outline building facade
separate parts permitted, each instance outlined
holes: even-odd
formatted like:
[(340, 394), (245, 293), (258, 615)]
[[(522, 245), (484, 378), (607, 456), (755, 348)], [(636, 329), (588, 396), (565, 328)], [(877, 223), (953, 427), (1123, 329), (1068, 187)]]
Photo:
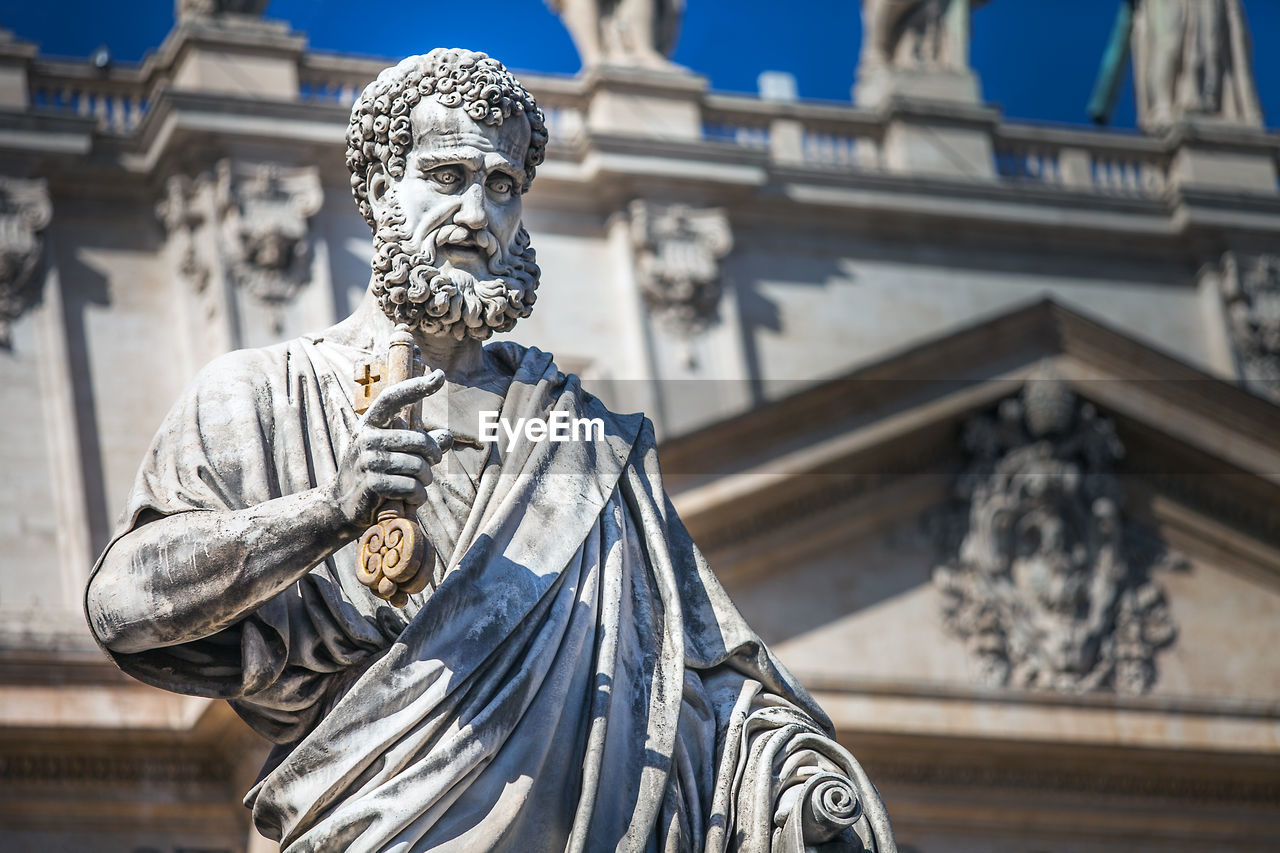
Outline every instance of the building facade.
[[(621, 11), (565, 19), (589, 63), (578, 77), (520, 74), (545, 110), (552, 142), (524, 207), (543, 275), (537, 310), (511, 336), (547, 351), (616, 409), (646, 411), (663, 436), (662, 464), (678, 510), (749, 621), (816, 696), (883, 793), (903, 848), (916, 851), (1266, 850), (1280, 837), (1280, 441), (1280, 135), (1265, 130), (1258, 111), (1237, 4), (1198, 80), (1229, 76), (1233, 101), (1186, 96), (1187, 81), (1140, 76), (1153, 112), (1143, 135), (1016, 124), (985, 103), (968, 61), (968, 3), (868, 1), (853, 103), (800, 102), (775, 83), (763, 97), (721, 94), (663, 57), (679, 14), (656, 2), (653, 44), (637, 47), (610, 37)], [(7, 850), (194, 851), (264, 849), (240, 803), (267, 749), (221, 702), (166, 694), (125, 678), (96, 649), (81, 615), (85, 579), (112, 530), (152, 433), (192, 375), (215, 355), (324, 328), (352, 309), (368, 284), (369, 234), (352, 201), (343, 156), (350, 103), (386, 63), (309, 50), (304, 36), (247, 4), (185, 3), (165, 43), (137, 68), (50, 61), (10, 34), (0, 41), (0, 375), (8, 414), (0, 428), (0, 848)], [(1157, 0), (1136, 4), (1135, 63), (1190, 49), (1172, 33), (1153, 33)]]

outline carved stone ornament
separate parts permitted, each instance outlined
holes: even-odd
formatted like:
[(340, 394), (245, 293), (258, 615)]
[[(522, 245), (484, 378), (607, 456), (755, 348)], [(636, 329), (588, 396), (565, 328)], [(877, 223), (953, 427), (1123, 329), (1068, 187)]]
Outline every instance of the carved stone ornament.
[(653, 315), (677, 332), (689, 335), (702, 331), (717, 319), (721, 291), (720, 262), (732, 248), (732, 236), (727, 215), (723, 208), (697, 209), (682, 204), (660, 205), (642, 200), (634, 200), (630, 208), (633, 244), (636, 252), (637, 277), (646, 304)]
[(208, 223), (208, 217), (202, 207), (202, 195), (207, 192), (210, 181), (207, 175), (193, 178), (182, 175), (173, 175), (167, 180), (165, 196), (157, 206), (157, 212), (175, 249), (179, 273), (194, 291), (201, 293), (207, 290), (211, 273), (208, 259), (201, 256), (199, 236), (202, 228)]
[(668, 59), (674, 49), (685, 4), (683, 0), (547, 0), (549, 7), (560, 16), (578, 50), (584, 69), (599, 65), (667, 69), (672, 66)]
[(979, 660), (983, 680), (990, 685), (1041, 688), (1073, 693), (1108, 690), (1130, 695), (1146, 692), (1156, 679), (1156, 653), (1176, 636), (1163, 591), (1148, 576), (1153, 565), (1170, 559), (1163, 549), (1125, 521), (1123, 488), (1112, 468), (1124, 451), (1109, 420), (1075, 396), (1063, 381), (1050, 377), (1028, 381), (1019, 397), (1003, 400), (994, 416), (977, 416), (966, 427), (963, 441), (971, 460), (956, 483), (959, 502), (952, 519), (962, 536), (951, 535), (950, 559), (935, 569), (934, 584), (942, 595), (944, 624), (949, 632), (964, 640)]
[(861, 63), (865, 68), (883, 68), (949, 70), (962, 71), (968, 68), (969, 16), (971, 9), (983, 4), (987, 0), (863, 0), (864, 44)]
[(46, 183), (43, 179), (30, 180), (0, 177), (0, 346), (11, 347), (11, 324), (39, 300), (38, 280), (34, 274), (40, 262), (43, 246), (41, 233), (51, 220), (52, 206)]
[(1232, 251), (1223, 256), (1220, 279), (1229, 333), (1242, 379), (1248, 389), (1280, 405), (1280, 255), (1260, 255), (1241, 259)]
[(293, 298), (301, 287), (309, 282), (311, 254), (308, 221), (320, 208), (324, 196), (315, 167), (289, 168), (270, 163), (242, 164), (224, 160), (217, 165), (217, 194), (224, 258), (235, 283), (270, 306), (277, 307)]

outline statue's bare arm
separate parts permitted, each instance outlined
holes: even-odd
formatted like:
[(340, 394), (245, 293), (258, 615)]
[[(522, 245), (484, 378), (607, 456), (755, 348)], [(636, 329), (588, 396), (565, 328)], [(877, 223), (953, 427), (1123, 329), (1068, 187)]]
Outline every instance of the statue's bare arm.
[(315, 566), (361, 534), (384, 499), (402, 500), (413, 507), (423, 503), (432, 468), (441, 458), (440, 444), (420, 431), (385, 428), (399, 410), (435, 392), (444, 384), (444, 373), (439, 371), (386, 388), (367, 412), (332, 481), (311, 490), (278, 498), (242, 510), (183, 512), (146, 522), (118, 540), (107, 552), (87, 591), (87, 607), (91, 625), (101, 641), (114, 652), (133, 653), (200, 639), (225, 629), (278, 595)]

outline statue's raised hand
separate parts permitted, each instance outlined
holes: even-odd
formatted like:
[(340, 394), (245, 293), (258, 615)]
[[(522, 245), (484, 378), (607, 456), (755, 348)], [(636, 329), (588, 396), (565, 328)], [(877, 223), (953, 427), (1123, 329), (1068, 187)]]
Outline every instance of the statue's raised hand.
[(425, 488), (432, 480), (431, 466), (439, 463), (452, 437), (447, 431), (436, 431), (429, 435), (420, 431), (393, 427), (393, 422), (402, 409), (430, 396), (445, 384), (444, 371), (436, 370), (430, 374), (406, 380), (387, 387), (378, 396), (363, 417), (352, 441), (339, 463), (336, 476), (327, 488), (331, 500), (337, 507), (345, 523), (353, 528), (363, 528), (373, 521), (379, 504), (386, 500), (398, 500), (415, 507), (422, 504), (426, 497)]

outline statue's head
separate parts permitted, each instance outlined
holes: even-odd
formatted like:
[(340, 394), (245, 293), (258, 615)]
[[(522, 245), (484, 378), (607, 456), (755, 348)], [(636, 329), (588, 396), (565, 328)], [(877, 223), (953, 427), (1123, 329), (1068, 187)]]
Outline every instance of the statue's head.
[(363, 92), (353, 106), (347, 139), (347, 161), (356, 202), (374, 232), (373, 291), (387, 316), (431, 334), (486, 339), (495, 331), (507, 331), (531, 312), (540, 273), (521, 220), (522, 200), (544, 155), (548, 137), (544, 119), (534, 99), (502, 64), (484, 54), (458, 49), (437, 49), (384, 70)]

